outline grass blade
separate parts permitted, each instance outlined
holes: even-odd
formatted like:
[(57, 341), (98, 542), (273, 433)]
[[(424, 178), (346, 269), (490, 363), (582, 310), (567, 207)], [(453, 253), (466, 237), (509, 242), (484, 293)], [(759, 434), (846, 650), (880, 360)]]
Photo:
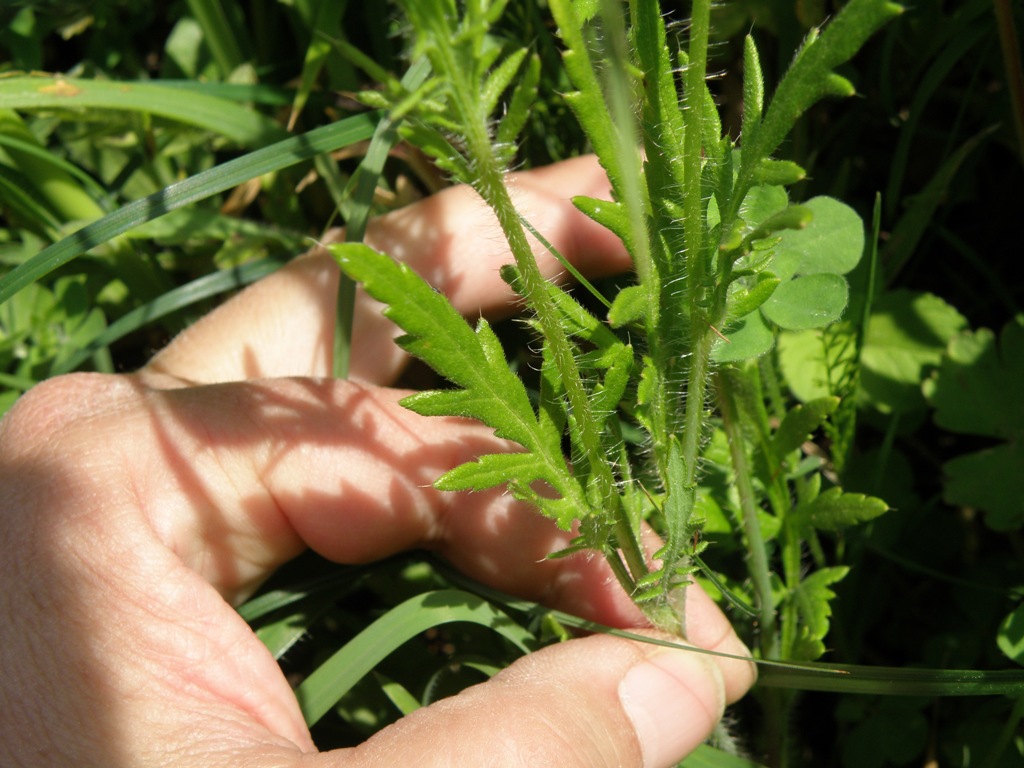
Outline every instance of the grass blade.
[(766, 687), (855, 694), (925, 696), (977, 696), (1000, 695), (1024, 696), (1024, 669), (1001, 670), (995, 671), (892, 667), (805, 662), (768, 661), (761, 659), (747, 659), (691, 646), (680, 642), (662, 640), (607, 626), (507, 595), (472, 581), (438, 560), (431, 558), (432, 565), (448, 580), (501, 605), (508, 611), (550, 615), (564, 626), (612, 635), (671, 648), (680, 648), (707, 655), (751, 661), (758, 665), (758, 685)]
[(135, 227), (175, 210), (229, 189), (249, 180), (369, 138), (376, 124), (376, 114), (360, 114), (280, 142), (227, 162), (170, 186), (161, 191), (131, 203), (53, 244), (0, 279), (0, 304), (28, 285), (89, 250)]
[[(346, 223), (345, 242), (362, 242), (369, 219), (375, 191), (386, 161), (390, 152), (399, 139), (398, 128), (402, 121), (391, 112), (381, 119), (376, 128), (364, 158), (350, 179), (346, 191), (351, 202)], [(340, 278), (336, 322), (334, 358), (334, 375), (338, 378), (347, 378), (350, 365), (356, 282), (343, 272)], [(401, 81), (402, 88), (411, 93), (415, 92), (422, 86), (431, 72), (429, 60), (423, 57), (414, 62)]]
[(0, 78), (0, 108), (28, 111), (47, 109), (69, 110), (90, 109), (106, 109), (149, 114), (189, 124), (225, 137), (243, 146), (252, 147), (263, 146), (288, 136), (286, 131), (271, 119), (237, 103), (195, 90), (164, 86), (154, 82), (105, 81), (57, 76), (34, 76)]
[(402, 603), (377, 620), (332, 656), (306, 679), (295, 691), (307, 724), (312, 725), (325, 715), (335, 703), (377, 664), (405, 642), (431, 627), (454, 622), (469, 622), (492, 628), (525, 653), (532, 649), (534, 638), (504, 613), (479, 596), (459, 590), (439, 590), (418, 595)]

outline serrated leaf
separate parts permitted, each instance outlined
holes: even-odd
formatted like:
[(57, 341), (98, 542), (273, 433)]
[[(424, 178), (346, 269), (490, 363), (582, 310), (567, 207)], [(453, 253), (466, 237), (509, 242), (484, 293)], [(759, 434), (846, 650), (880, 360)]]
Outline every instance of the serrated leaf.
[(843, 579), (849, 571), (849, 567), (841, 566), (820, 569), (805, 577), (791, 595), (801, 620), (800, 642), (802, 646), (799, 658), (812, 660), (824, 653), (825, 648), (821, 641), (828, 633), (830, 617), (832, 613), (830, 602), (836, 595), (829, 587)]
[(790, 518), (795, 525), (831, 532), (877, 518), (889, 510), (888, 505), (881, 499), (858, 493), (848, 493), (839, 488), (832, 488), (817, 496), (812, 502), (799, 506), (790, 513)]
[(449, 471), (435, 481), (435, 487), (444, 491), (479, 491), (505, 483), (510, 477), (514, 477), (520, 482), (527, 483), (535, 480), (548, 478), (548, 467), (533, 454), (523, 453), (506, 453), (504, 454), (485, 454), (474, 461), (465, 463)]
[[(432, 288), (410, 268), (362, 244), (349, 243), (328, 248), (348, 276), (363, 283), (369, 294), (386, 305), (384, 314), (406, 332), (400, 343), (461, 389), (417, 393), (403, 400), (403, 405), (425, 415), (454, 415), (471, 416), (492, 427), (499, 436), (518, 442), (528, 450), (533, 460), (545, 463), (543, 474), (531, 474), (524, 484), (541, 475), (558, 492), (580, 502), (581, 491), (562, 455), (559, 435), (550, 429), (551, 423), (538, 421), (522, 381), (508, 369), (500, 343), (482, 318), (475, 333), (444, 297)], [(496, 460), (488, 460), (487, 469), (525, 467), (527, 460), (519, 457), (502, 464)], [(503, 479), (510, 484), (522, 479), (513, 474)], [(490, 472), (491, 480), (498, 477), (498, 472)], [(481, 482), (482, 472), (477, 474), (475, 482)], [(585, 505), (576, 503), (581, 512)]]
[(789, 330), (804, 330), (823, 327), (839, 319), (846, 307), (849, 293), (847, 283), (841, 275), (825, 273), (803, 275), (779, 285), (768, 300), (762, 305), (761, 310), (765, 317), (781, 328)]
[(822, 397), (794, 407), (786, 413), (779, 427), (772, 436), (771, 445), (775, 456), (780, 458), (790, 452), (799, 448), (808, 438), (838, 407), (839, 397)]

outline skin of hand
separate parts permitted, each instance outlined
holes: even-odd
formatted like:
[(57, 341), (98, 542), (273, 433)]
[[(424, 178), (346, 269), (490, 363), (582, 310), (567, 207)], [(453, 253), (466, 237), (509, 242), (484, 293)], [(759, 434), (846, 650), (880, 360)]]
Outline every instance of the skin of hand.
[[(357, 300), (352, 379), (330, 379), (336, 267), (322, 252), (312, 252), (243, 292), (179, 336), (142, 371), (131, 375), (75, 374), (46, 381), (22, 397), (0, 426), (0, 766), (268, 766), (488, 765), (668, 766), (707, 737), (726, 705), (742, 696), (754, 681), (753, 665), (606, 636), (581, 637), (526, 656), (488, 682), (412, 714), (353, 749), (318, 753), (287, 684), (274, 659), (232, 608), (276, 568), (308, 547), (341, 563), (367, 562), (413, 546), (434, 549), (464, 572), (488, 584), (620, 628), (645, 626), (643, 617), (618, 587), (601, 558), (543, 559), (567, 543), (568, 535), (500, 491), (467, 495), (436, 493), (429, 484), (443, 471), (502, 445), (486, 427), (463, 420), (419, 417), (396, 404), (402, 393), (388, 388), (404, 361), (390, 340), (397, 333), (365, 295)], [(367, 241), (409, 262), (469, 316), (511, 314), (517, 307), (497, 268), (509, 258), (496, 224), (470, 190), (456, 187), (372, 222)], [(591, 157), (509, 177), (523, 213), (583, 271), (593, 277), (629, 268), (618, 240), (571, 208), (570, 194), (607, 195), (607, 180)], [(690, 642), (727, 653), (748, 654), (723, 615), (699, 588), (691, 586), (686, 603)], [(544, 271), (553, 276), (561, 270), (552, 258), (541, 255)]]

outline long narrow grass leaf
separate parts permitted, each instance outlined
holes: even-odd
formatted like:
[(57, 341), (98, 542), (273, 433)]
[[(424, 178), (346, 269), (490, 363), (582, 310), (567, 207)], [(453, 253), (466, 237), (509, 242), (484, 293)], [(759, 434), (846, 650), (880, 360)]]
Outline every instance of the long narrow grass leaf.
[[(390, 152), (399, 139), (398, 129), (402, 119), (393, 110), (380, 120), (376, 127), (368, 149), (356, 172), (352, 175), (346, 189), (349, 207), (346, 223), (345, 238), (346, 242), (361, 242), (364, 237), (377, 185)], [(343, 273), (339, 285), (336, 318), (333, 364), (335, 378), (347, 378), (350, 363), (352, 327), (354, 314), (355, 294), (355, 284), (349, 276)], [(401, 80), (401, 87), (411, 93), (418, 92), (431, 73), (430, 61), (422, 56), (409, 69)]]
[(321, 153), (330, 152), (370, 137), (376, 123), (377, 114), (364, 114), (351, 117), (250, 153), (172, 185), (154, 194), (131, 203), (53, 244), (0, 279), (0, 304), (26, 286), (91, 249), (139, 225), (268, 173), (308, 160)]
[(402, 603), (374, 622), (333, 655), (307, 678), (296, 690), (296, 695), (307, 724), (312, 725), (321, 719), (339, 699), (382, 660), (408, 640), (433, 627), (455, 622), (469, 622), (493, 629), (525, 654), (534, 647), (534, 637), (497, 608), (475, 594), (458, 590), (439, 590), (418, 595)]
[(195, 90), (187, 91), (153, 82), (107, 81), (59, 76), (32, 76), (0, 78), (0, 107), (21, 111), (103, 109), (149, 114), (192, 125), (225, 137), (243, 146), (250, 147), (263, 146), (286, 137), (287, 132), (270, 118), (232, 101)]
[(505, 610), (530, 614), (548, 614), (564, 626), (591, 632), (597, 632), (665, 647), (681, 649), (718, 657), (747, 661), (758, 666), (758, 686), (827, 692), (881, 695), (934, 696), (977, 696), (1000, 695), (1024, 696), (1024, 669), (988, 671), (836, 664), (816, 662), (793, 662), (746, 658), (691, 646), (681, 641), (666, 640), (611, 627), (509, 595), (472, 581), (439, 560), (431, 558), (432, 565), (449, 581), (503, 606)]

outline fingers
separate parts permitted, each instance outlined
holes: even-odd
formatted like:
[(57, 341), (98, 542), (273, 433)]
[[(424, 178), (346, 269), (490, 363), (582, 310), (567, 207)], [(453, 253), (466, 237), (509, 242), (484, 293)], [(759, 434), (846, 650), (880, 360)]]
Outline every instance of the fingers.
[[(188, 329), (152, 360), (145, 370), (167, 374), (184, 382), (210, 383), (279, 376), (325, 376), (331, 373), (338, 271), (331, 258), (319, 248), (247, 289)], [(498, 317), (511, 313), (517, 301), (498, 273), (501, 266), (513, 260), (494, 217), (472, 189), (460, 185), (370, 222), (365, 240), (372, 246), (406, 262), (433, 285), (447, 295), (457, 309), (467, 315)], [(517, 207), (557, 249), (591, 278), (626, 270), (630, 262), (617, 238), (572, 207), (571, 198), (577, 195), (608, 197), (608, 180), (593, 157), (584, 157), (508, 176)], [(374, 383), (391, 383), (404, 364), (407, 356), (390, 341), (399, 331), (380, 314), (380, 306), (360, 291), (355, 306), (351, 378)], [(536, 243), (539, 264), (547, 276), (561, 275), (563, 267)]]
[[(25, 396), (6, 423), (10, 446), (39, 444), (40, 433), (61, 441), (75, 461), (59, 471), (87, 475), (90, 485), (106, 488), (103, 504), (94, 513), (95, 525), (113, 530), (130, 516), (231, 602), (239, 601), (277, 567), (308, 547), (339, 563), (365, 562), (414, 548), (434, 548), (469, 575), (490, 585), (608, 625), (641, 626), (644, 618), (618, 586), (602, 558), (587, 555), (551, 560), (546, 556), (565, 547), (571, 536), (499, 490), (469, 494), (440, 493), (430, 483), (444, 472), (479, 455), (507, 449), (485, 426), (465, 420), (421, 417), (399, 406), (400, 392), (336, 380), (267, 380), (151, 391), (135, 378), (80, 375), (51, 380)], [(702, 592), (691, 588), (686, 606), (691, 640), (708, 648), (746, 655), (724, 616)], [(753, 680), (747, 663), (721, 662), (730, 698), (738, 697)], [(52, 422), (55, 411), (62, 412), (61, 423)]]
[[(400, 392), (336, 380), (268, 380), (151, 391), (132, 380), (90, 376), (54, 380), (32, 397), (77, 401), (94, 414), (66, 438), (84, 445), (104, 445), (107, 456), (92, 473), (113, 473), (104, 482), (117, 491), (131, 490), (126, 499), (108, 498), (105, 510), (132, 509), (183, 562), (206, 579), (232, 603), (246, 595), (274, 569), (308, 547), (339, 563), (367, 562), (416, 547), (436, 549), (467, 574), (493, 586), (607, 624), (632, 627), (644, 623), (641, 614), (619, 587), (602, 558), (586, 556), (550, 560), (546, 556), (567, 546), (571, 536), (499, 490), (468, 494), (441, 493), (432, 487), (433, 480), (451, 468), (483, 454), (509, 449), (488, 428), (468, 420), (419, 416), (399, 406)], [(716, 650), (747, 655), (724, 616), (703, 593), (694, 588), (687, 602), (692, 641)], [(738, 697), (752, 681), (748, 664), (722, 661), (730, 698)], [(104, 424), (117, 433), (104, 439)]]
[(189, 327), (151, 360), (144, 370), (169, 375), (184, 382), (210, 383), (269, 377), (298, 376), (329, 376), (332, 371), (335, 305), (339, 279), (337, 267), (327, 256), (315, 255), (296, 259), (272, 275), (254, 284)]
[(410, 715), (353, 750), (319, 755), (308, 762), (320, 766), (405, 765), (440, 766), (489, 764), (507, 766), (616, 766), (653, 768), (673, 766), (709, 736), (725, 707), (725, 694), (718, 668), (700, 655), (604, 636), (596, 636), (556, 645), (524, 657), (490, 681)]

